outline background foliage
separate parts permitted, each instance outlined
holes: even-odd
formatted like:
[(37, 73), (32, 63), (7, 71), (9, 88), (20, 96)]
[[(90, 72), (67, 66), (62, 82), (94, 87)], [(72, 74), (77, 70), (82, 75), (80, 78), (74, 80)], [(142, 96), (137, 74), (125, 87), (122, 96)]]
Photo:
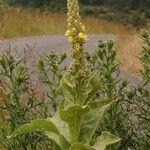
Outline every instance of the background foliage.
[[(125, 0), (127, 1), (121, 0), (79, 0), (81, 5), (82, 5), (81, 10), (81, 14), (84, 15), (88, 16), (90, 15), (103, 18), (110, 20), (113, 20), (118, 21), (124, 24), (129, 26), (132, 25), (138, 27), (144, 26), (146, 25), (148, 20), (146, 20), (150, 18), (150, 11), (149, 9), (150, 5), (150, 1), (146, 0)], [(66, 10), (66, 0), (1, 0), (0, 4), (1, 2), (6, 3), (11, 6), (16, 6), (33, 9), (34, 8), (40, 8), (40, 10), (45, 10), (45, 9), (51, 12), (65, 12)]]

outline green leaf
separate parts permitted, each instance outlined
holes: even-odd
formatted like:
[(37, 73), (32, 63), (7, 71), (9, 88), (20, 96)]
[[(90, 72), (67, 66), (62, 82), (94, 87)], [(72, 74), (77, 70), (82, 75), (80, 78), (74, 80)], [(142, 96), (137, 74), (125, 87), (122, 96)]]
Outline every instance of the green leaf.
[(103, 134), (99, 137), (98, 137), (96, 142), (93, 147), (97, 150), (105, 150), (107, 146), (118, 142), (120, 141), (120, 137), (119, 139), (118, 137), (114, 135), (109, 133), (110, 132), (105, 131), (101, 133)]
[(44, 133), (52, 140), (53, 140), (56, 146), (54, 147), (61, 147), (60, 139), (60, 135), (50, 132), (45, 131)]
[(83, 94), (82, 98), (83, 104), (87, 104), (87, 103), (91, 98), (91, 97), (99, 91), (101, 86), (100, 83), (100, 81), (97, 75), (92, 76), (89, 80), (88, 78), (85, 88), (85, 92), (81, 94)]
[(72, 145), (69, 150), (93, 150), (93, 148), (87, 145), (85, 145), (81, 143), (76, 143)]
[(99, 77), (96, 75), (92, 77), (89, 82), (90, 82), (91, 86), (92, 86), (92, 90), (89, 94), (89, 98), (91, 98), (91, 96), (92, 96), (97, 92), (99, 91), (101, 87), (101, 83)]
[(60, 109), (60, 118), (64, 121), (68, 123), (70, 136), (71, 138), (71, 143), (78, 142), (80, 129), (81, 121), (84, 115), (90, 111), (90, 107), (89, 106), (85, 106), (77, 105), (77, 104), (66, 109), (64, 109), (64, 103), (62, 103)]
[(58, 129), (60, 134), (60, 138), (59, 141), (60, 141), (59, 145), (61, 145), (62, 150), (70, 149), (68, 148), (70, 147), (69, 140), (70, 138), (69, 133), (69, 129), (67, 123), (60, 119), (59, 112), (57, 112), (52, 118), (48, 118), (48, 120), (49, 120), (55, 124), (55, 125)]
[(51, 132), (45, 132), (48, 137), (54, 141), (55, 141), (57, 148), (58, 146), (62, 148), (60, 149), (63, 150), (69, 149), (70, 145), (70, 144), (64, 136), (60, 133), (60, 135), (59, 136)]
[(93, 109), (97, 109), (105, 107), (103, 108), (107, 107), (106, 108), (110, 106), (114, 101), (110, 100), (105, 99), (107, 100), (93, 101), (88, 103), (88, 105)]
[[(53, 122), (49, 121), (51, 120), (43, 119), (44, 120), (40, 119), (42, 120), (35, 120), (31, 121), (31, 123), (30, 124), (26, 124), (18, 128), (10, 137), (10, 138), (18, 136), (18, 135), (27, 133), (39, 131), (43, 132), (51, 139), (57, 143), (57, 145), (61, 147), (62, 144), (63, 146), (64, 147), (69, 148), (70, 145), (69, 145), (67, 141), (64, 137), (64, 136), (60, 134), (58, 129)], [(61, 149), (64, 150), (66, 149)], [(65, 143), (62, 143), (63, 142)]]
[(59, 131), (54, 124), (46, 119), (42, 119), (38, 120), (34, 120), (30, 122), (32, 123), (29, 124), (26, 124), (18, 128), (10, 137), (11, 139), (11, 137), (15, 137), (21, 134), (23, 134), (33, 132), (39, 131), (46, 132), (53, 132), (51, 133), (59, 134)]
[(60, 82), (60, 85), (63, 91), (65, 98), (66, 98), (71, 101), (73, 101), (74, 97), (75, 97), (75, 93), (73, 89), (75, 87), (71, 84), (73, 83), (70, 83), (69, 78), (69, 74), (67, 73), (65, 74), (64, 75)]
[(80, 142), (86, 143), (90, 142), (91, 139), (96, 130), (99, 123), (102, 118), (105, 111), (112, 103), (113, 102), (108, 100), (104, 101), (103, 100), (101, 101), (97, 101), (89, 103), (87, 104), (92, 107), (91, 111), (88, 112), (83, 118), (81, 123), (80, 138)]
[(61, 149), (54, 141), (53, 143), (53, 147), (52, 145), (53, 149), (54, 150), (61, 150)]
[(69, 133), (68, 124), (62, 120), (61, 119), (59, 115), (59, 112), (55, 112), (57, 113), (51, 118), (49, 118), (47, 119), (54, 123), (58, 130), (59, 130), (59, 134), (60, 133), (65, 137), (68, 142), (70, 138)]
[(68, 142), (64, 137), (63, 135), (60, 135), (60, 140), (61, 146), (61, 150), (68, 150), (70, 146), (70, 142), (69, 144)]

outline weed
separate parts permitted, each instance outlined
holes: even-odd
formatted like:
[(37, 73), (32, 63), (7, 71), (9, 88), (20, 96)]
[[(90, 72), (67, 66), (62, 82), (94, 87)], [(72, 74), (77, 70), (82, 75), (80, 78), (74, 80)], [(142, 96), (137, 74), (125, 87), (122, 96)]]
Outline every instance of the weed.
[[(103, 150), (109, 145), (118, 142), (120, 139), (114, 135), (106, 131), (102, 132), (101, 136), (97, 138), (95, 142), (91, 145), (89, 144), (95, 131), (97, 126), (101, 119), (106, 109), (111, 105), (113, 101), (112, 99), (108, 100), (100, 100), (96, 99), (95, 101), (91, 101), (91, 98), (99, 91), (100, 87), (100, 82), (95, 73), (91, 72), (90, 68), (87, 66), (86, 61), (84, 55), (84, 50), (83, 45), (88, 37), (85, 34), (85, 28), (81, 21), (79, 13), (78, 1), (74, 0), (68, 2), (68, 30), (66, 31), (66, 35), (72, 47), (72, 62), (60, 82), (64, 97), (60, 104), (59, 108), (55, 115), (51, 118), (42, 120), (33, 120), (30, 124), (26, 124), (17, 129), (11, 136), (11, 138), (22, 134), (29, 133), (36, 131), (41, 131), (45, 133), (49, 138), (53, 140), (53, 149), (66, 150), (68, 149), (73, 150), (81, 149), (90, 150), (94, 149), (96, 150), (100, 149)], [(40, 62), (40, 66), (44, 66), (43, 62)], [(46, 79), (47, 82), (47, 76)], [(86, 131), (89, 130), (89, 132)]]

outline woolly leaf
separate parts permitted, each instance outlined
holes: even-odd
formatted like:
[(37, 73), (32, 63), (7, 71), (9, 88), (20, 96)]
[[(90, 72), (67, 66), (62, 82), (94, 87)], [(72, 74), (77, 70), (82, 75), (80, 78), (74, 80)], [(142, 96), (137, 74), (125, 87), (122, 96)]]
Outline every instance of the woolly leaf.
[(109, 133), (110, 132), (105, 131), (101, 133), (103, 134), (99, 137), (98, 137), (96, 142), (93, 147), (97, 150), (105, 150), (107, 146), (118, 142), (120, 141), (120, 137), (119, 139), (118, 137), (114, 135)]
[(91, 147), (87, 145), (85, 145), (81, 143), (76, 143), (72, 145), (69, 150), (93, 150), (92, 147)]
[(63, 91), (65, 98), (66, 98), (71, 101), (73, 101), (74, 97), (75, 97), (75, 93), (73, 89), (73, 85), (70, 83), (69, 78), (69, 74), (66, 73), (63, 77), (60, 82), (60, 85)]
[(80, 137), (80, 141), (84, 143), (86, 143), (90, 142), (91, 139), (96, 130), (99, 123), (102, 118), (105, 111), (112, 103), (112, 101), (111, 101), (105, 100), (107, 101), (97, 101), (89, 103), (87, 104), (92, 108), (83, 118), (81, 124)]
[(80, 129), (81, 121), (84, 115), (90, 111), (90, 107), (88, 106), (83, 106), (75, 104), (75, 105), (70, 107), (66, 109), (64, 109), (64, 105), (62, 102), (60, 110), (60, 118), (64, 121), (68, 123), (70, 136), (71, 138), (71, 142), (76, 142), (78, 141)]
[(59, 115), (59, 112), (55, 112), (57, 113), (51, 118), (49, 118), (47, 119), (54, 123), (56, 127), (57, 127), (59, 131), (67, 140), (68, 142), (69, 140), (69, 131), (67, 123), (62, 120), (61, 119)]
[(10, 137), (11, 139), (11, 137), (15, 137), (21, 134), (29, 133), (32, 132), (39, 131), (46, 132), (44, 131), (48, 132), (52, 132), (56, 134), (59, 134), (59, 131), (55, 125), (51, 122), (46, 119), (41, 120), (43, 119), (39, 120), (35, 120), (31, 121), (31, 122), (30, 124), (26, 124), (18, 128)]
[(89, 94), (89, 98), (92, 98), (90, 97), (94, 95), (95, 94), (97, 94), (95, 93), (99, 91), (101, 87), (101, 83), (99, 77), (96, 75), (92, 77), (89, 82), (90, 82), (91, 86), (92, 86), (92, 90)]
[[(55, 125), (54, 123), (49, 120), (45, 119), (42, 120), (42, 119), (39, 120), (35, 120), (31, 121), (31, 123), (30, 124), (26, 124), (18, 128), (9, 138), (15, 137), (21, 134), (29, 133), (34, 132), (40, 131), (45, 133), (48, 137), (57, 143), (57, 145), (61, 147), (61, 145), (67, 146), (65, 147), (68, 148), (70, 146), (66, 139), (65, 139), (63, 135), (60, 134), (58, 129)], [(65, 150), (65, 149), (66, 148), (62, 149)]]

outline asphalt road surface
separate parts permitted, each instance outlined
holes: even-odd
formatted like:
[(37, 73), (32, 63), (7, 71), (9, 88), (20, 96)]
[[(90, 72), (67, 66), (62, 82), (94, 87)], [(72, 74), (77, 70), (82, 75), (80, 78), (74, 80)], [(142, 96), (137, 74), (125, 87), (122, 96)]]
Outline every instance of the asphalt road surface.
[[(59, 52), (65, 52), (69, 54), (70, 52), (70, 48), (71, 48), (67, 41), (67, 39), (65, 36), (61, 35), (51, 35), (49, 36), (39, 36), (35, 37), (19, 38), (14, 39), (10, 40), (6, 40), (0, 41), (0, 53), (9, 49), (11, 49), (12, 53), (16, 54), (16, 50), (17, 51), (17, 55), (30, 48), (31, 49), (33, 50), (32, 54), (33, 56), (38, 55), (52, 51)], [(88, 41), (85, 45), (85, 49), (89, 52), (96, 50), (97, 41), (100, 40), (105, 40), (103, 41), (109, 40), (113, 40), (114, 42), (117, 38), (117, 36), (113, 35), (88, 35)], [(137, 85), (142, 82), (137, 78), (128, 74), (127, 72), (121, 71), (120, 72), (119, 78), (127, 78), (130, 82), (130, 86), (137, 86)]]

